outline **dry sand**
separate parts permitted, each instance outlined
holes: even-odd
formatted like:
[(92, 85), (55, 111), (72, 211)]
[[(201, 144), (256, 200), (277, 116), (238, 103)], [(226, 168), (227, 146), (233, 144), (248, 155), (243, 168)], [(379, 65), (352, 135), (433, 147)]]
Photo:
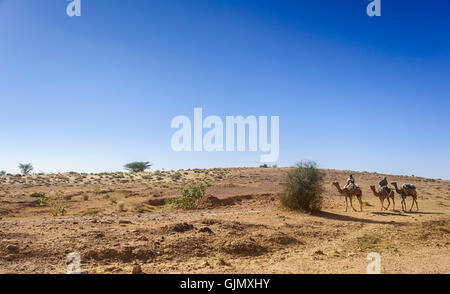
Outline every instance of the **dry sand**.
[[(323, 212), (311, 215), (283, 210), (279, 206), (278, 196), (282, 189), (281, 183), (288, 168), (235, 168), (229, 169), (195, 170), (131, 174), (125, 173), (87, 175), (74, 173), (53, 175), (9, 176), (0, 177), (0, 273), (66, 273), (66, 254), (73, 252), (81, 254), (81, 270), (86, 273), (131, 273), (134, 266), (139, 264), (145, 273), (365, 273), (368, 263), (366, 259), (368, 252), (380, 252), (382, 273), (450, 273), (450, 181), (401, 176), (388, 176), (389, 182), (412, 183), (418, 188), (420, 212), (401, 212), (400, 196), (396, 194), (396, 211), (381, 211), (379, 202), (369, 189), (369, 185), (375, 185), (383, 175), (374, 173), (354, 173), (357, 182), (363, 189), (364, 212), (345, 211), (344, 199), (331, 184), (335, 179), (343, 185), (350, 171), (326, 170), (326, 189)], [(192, 211), (175, 210), (164, 204), (168, 199), (179, 196), (178, 187), (198, 182), (202, 178), (212, 184), (200, 209)], [(66, 215), (53, 217), (50, 207), (40, 207), (36, 198), (29, 197), (31, 193), (42, 192), (51, 197), (58, 191), (64, 191)], [(119, 202), (124, 202), (124, 212), (117, 207)], [(408, 210), (412, 199), (407, 199)]]

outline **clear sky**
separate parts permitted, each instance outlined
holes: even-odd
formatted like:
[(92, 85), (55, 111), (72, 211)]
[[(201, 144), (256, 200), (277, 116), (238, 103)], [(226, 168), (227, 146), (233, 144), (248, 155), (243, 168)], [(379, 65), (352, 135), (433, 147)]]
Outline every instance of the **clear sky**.
[(76, 171), (93, 172), (121, 170), (125, 163), (136, 160), (150, 161), (158, 169), (258, 166), (261, 152), (173, 152), (169, 142), (175, 130), (170, 128), (171, 119), (179, 114), (193, 117), (193, 107), (202, 107), (205, 115), (257, 115), (278, 115), (280, 119), (280, 147), (279, 166), (288, 166), (300, 160), (316, 160), (320, 167), (444, 178), (450, 179), (450, 1), (382, 0), (381, 17), (369, 17), (366, 13), (367, 0), (326, 1), (190, 0), (131, 1), (127, 0), (82, 0), (82, 17), (67, 17), (65, 0), (0, 0), (0, 170), (16, 173), (18, 162), (32, 162), (36, 171), (53, 172)]

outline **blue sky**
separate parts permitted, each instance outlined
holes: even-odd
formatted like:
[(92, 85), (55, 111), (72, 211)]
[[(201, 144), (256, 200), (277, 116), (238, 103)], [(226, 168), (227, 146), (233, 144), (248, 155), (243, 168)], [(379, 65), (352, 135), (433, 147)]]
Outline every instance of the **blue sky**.
[(434, 177), (450, 179), (450, 2), (445, 0), (426, 1), (382, 0), (381, 17), (369, 17), (365, 12), (368, 0), (333, 1), (195, 0), (128, 1), (82, 0), (82, 17), (67, 17), (65, 0), (0, 0), (0, 169), (18, 173), (18, 162), (32, 162), (36, 172), (90, 171), (120, 171), (125, 163), (136, 160), (150, 161), (158, 169), (258, 166), (261, 152), (173, 152), (169, 142), (175, 130), (170, 128), (171, 119), (179, 114), (193, 117), (193, 107), (202, 107), (205, 115), (257, 115), (280, 115), (280, 147), (279, 166), (288, 166), (300, 160), (316, 160), (320, 167)]

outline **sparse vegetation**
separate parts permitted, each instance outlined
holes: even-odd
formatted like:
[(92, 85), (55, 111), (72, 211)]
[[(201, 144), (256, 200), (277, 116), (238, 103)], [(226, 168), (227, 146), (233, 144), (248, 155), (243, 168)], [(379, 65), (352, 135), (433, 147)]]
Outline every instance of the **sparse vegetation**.
[(202, 181), (198, 184), (189, 186), (189, 188), (179, 188), (179, 190), (183, 195), (179, 198), (169, 200), (169, 204), (176, 206), (178, 208), (186, 209), (187, 210), (196, 209), (200, 200), (205, 196), (206, 188), (210, 186), (207, 182)]
[(148, 162), (131, 162), (133, 163), (129, 163), (124, 166), (125, 169), (132, 172), (143, 172), (151, 168), (152, 164), (151, 164)]
[(62, 216), (66, 214), (65, 202), (64, 197), (64, 192), (56, 192), (55, 195), (55, 199), (53, 199), (49, 201), (50, 205), (52, 208), (52, 215), (55, 216), (61, 215)]
[(64, 198), (64, 192), (56, 192), (55, 195), (54, 199), (53, 199), (49, 197), (44, 193), (33, 193), (35, 196), (40, 195), (38, 200), (37, 203), (42, 207), (46, 206), (50, 206), (52, 215), (55, 216), (61, 215), (62, 216), (66, 214), (65, 202), (66, 202)]
[(46, 196), (46, 193), (42, 192), (35, 192), (31, 194), (30, 193), (30, 197), (35, 198), (41, 198)]
[(40, 193), (39, 196), (40, 194), (38, 201), (37, 201), (40, 207), (43, 207), (47, 205), (51, 199), (48, 197), (47, 197), (45, 193)]
[(316, 162), (301, 162), (297, 164), (295, 168), (289, 171), (284, 182), (284, 191), (280, 197), (280, 201), (282, 206), (290, 209), (303, 211), (304, 212), (310, 212), (319, 211), (322, 206), (324, 187), (323, 188), (324, 180), (324, 174), (317, 167)]
[(227, 261), (222, 257), (221, 257), (219, 258), (218, 259), (218, 265), (223, 265), (221, 266), (228, 265)]
[(99, 210), (97, 209), (91, 209), (83, 212), (83, 216), (87, 215), (91, 215), (98, 214), (99, 212)]
[(2, 176), (6, 175), (7, 172), (5, 170), (1, 170), (0, 172), (0, 176)]
[(18, 166), (21, 171), (21, 172), (23, 175), (27, 175), (30, 174), (30, 173), (33, 169), (33, 167), (31, 163), (24, 164), (20, 163), (19, 162), (19, 166)]
[(122, 201), (121, 201), (117, 203), (117, 205), (120, 211), (125, 211), (125, 203)]
[[(382, 256), (382, 271), (390, 273), (446, 273), (448, 268), (449, 212), (450, 181), (430, 183), (427, 179), (406, 180), (399, 176), (388, 177), (403, 183), (407, 181), (416, 185), (424, 199), (423, 211), (413, 215), (399, 212), (378, 213), (378, 199), (368, 196), (363, 199), (366, 212), (342, 212), (344, 200), (332, 185), (333, 180), (344, 183), (350, 171), (322, 170), (325, 174), (322, 214), (308, 215), (281, 209), (278, 195), (287, 175), (293, 168), (273, 168), (269, 168), (201, 169), (180, 172), (182, 176), (177, 182), (177, 171), (160, 172), (161, 181), (154, 173), (81, 174), (70, 176), (67, 172), (39, 175), (35, 169), (33, 176), (11, 175), (0, 177), (0, 215), (5, 244), (0, 247), (0, 252), (15, 262), (5, 262), (4, 272), (59, 272), (61, 267), (54, 267), (54, 260), (48, 254), (64, 257), (68, 251), (77, 250), (82, 254), (84, 272), (121, 273), (130, 272), (131, 265), (140, 264), (149, 269), (149, 265), (165, 273), (192, 271), (199, 272), (232, 272), (243, 269), (253, 272), (298, 272), (354, 273), (364, 271), (370, 261), (365, 259), (369, 252), (380, 252)], [(380, 176), (355, 172), (354, 176), (361, 189), (368, 191), (371, 184), (376, 184)], [(213, 184), (213, 188), (197, 188), (202, 184), (207, 187), (206, 181)], [(55, 191), (65, 191), (59, 197), (59, 208)], [(174, 197), (179, 198), (170, 205), (168, 201)], [(151, 181), (143, 178), (152, 175)], [(185, 208), (198, 210), (181, 210)]]

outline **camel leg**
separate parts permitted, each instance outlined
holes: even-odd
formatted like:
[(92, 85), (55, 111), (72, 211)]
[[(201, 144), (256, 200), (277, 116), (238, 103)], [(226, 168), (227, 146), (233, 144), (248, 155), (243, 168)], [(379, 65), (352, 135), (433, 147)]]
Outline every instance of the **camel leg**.
[(406, 205), (405, 200), (403, 197), (401, 202), (402, 206), (402, 211), (406, 211)]
[(386, 208), (385, 208), (387, 211), (390, 205), (390, 201), (389, 198), (386, 198), (388, 202), (388, 204)]
[(412, 203), (410, 210), (409, 211), (411, 212), (414, 205), (415, 199), (414, 201), (414, 197)]
[(392, 198), (393, 206), (393, 211), (395, 211), (395, 202), (394, 198)]
[(413, 199), (415, 200), (417, 211), (419, 211), (418, 202), (417, 203), (417, 198)]
[(358, 197), (359, 205), (360, 203), (360, 209), (362, 213), (362, 201), (361, 197)]
[(346, 205), (345, 212), (347, 212), (348, 205), (348, 201), (346, 196), (345, 198), (345, 203)]
[(381, 207), (380, 210), (380, 211), (384, 211), (383, 210), (384, 204), (383, 206), (384, 198), (383, 200), (380, 196), (379, 198)]
[(352, 200), (352, 196), (350, 199), (350, 203), (352, 208), (356, 213), (357, 210), (353, 207)]

